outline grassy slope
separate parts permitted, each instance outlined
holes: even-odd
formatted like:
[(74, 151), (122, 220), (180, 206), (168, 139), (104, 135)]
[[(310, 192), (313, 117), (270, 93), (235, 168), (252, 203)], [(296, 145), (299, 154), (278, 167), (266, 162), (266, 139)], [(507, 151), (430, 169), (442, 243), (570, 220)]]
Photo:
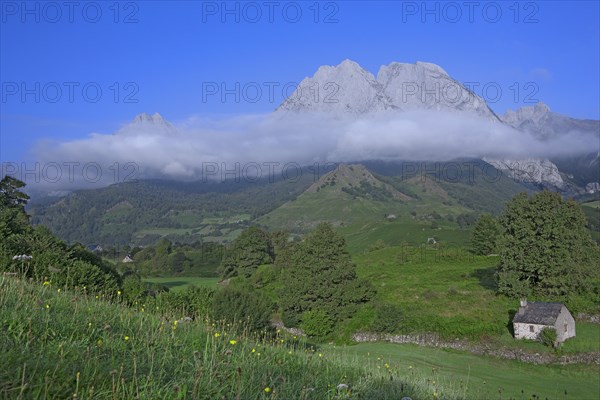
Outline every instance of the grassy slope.
[[(174, 323), (174, 318), (164, 318), (67, 291), (58, 292), (54, 287), (22, 282), (14, 278), (0, 278), (0, 351), (2, 355), (0, 366), (0, 399), (30, 398), (159, 399), (163, 398), (240, 399), (325, 399), (344, 398), (336, 388), (341, 382), (350, 385), (354, 398), (375, 399), (398, 399), (406, 395), (422, 399), (435, 388), (419, 376), (400, 376), (397, 370), (367, 369), (354, 358), (325, 350), (312, 350), (302, 342), (280, 337), (267, 340), (252, 340), (234, 333), (230, 327), (213, 327), (201, 321)], [(449, 398), (458, 398), (456, 393), (446, 392)], [(445, 390), (436, 385), (435, 390)]]
[(202, 321), (173, 324), (174, 318), (162, 318), (66, 291), (58, 292), (52, 287), (1, 278), (0, 283), (0, 349), (3, 355), (0, 367), (0, 398), (135, 398), (187, 398), (296, 399), (327, 399), (346, 398), (342, 392), (334, 389), (339, 383), (349, 384), (353, 391), (353, 398), (380, 399), (398, 399), (407, 394), (414, 399), (465, 398), (529, 399), (534, 394), (541, 398), (564, 399), (592, 399), (598, 392), (598, 366), (537, 366), (457, 352), (406, 345), (375, 343), (346, 347), (326, 346), (310, 351), (304, 342), (281, 336), (275, 340), (257, 341), (234, 333), (230, 328), (206, 326)]
[[(514, 341), (509, 330), (512, 313), (519, 307), (517, 302), (495, 294), (494, 269), (498, 261), (497, 257), (474, 256), (460, 248), (451, 246), (444, 247), (444, 242), (438, 250), (424, 247), (395, 246), (353, 256), (357, 266), (357, 272), (359, 276), (368, 280), (378, 289), (378, 300), (398, 305), (404, 312), (405, 319), (403, 333), (415, 333), (436, 332), (448, 338), (470, 338), (478, 340), (484, 338), (509, 347), (529, 347), (533, 352), (548, 351), (547, 348), (536, 343), (526, 344)], [(563, 352), (587, 351), (599, 351), (600, 325), (577, 324), (582, 329), (575, 338), (565, 344)], [(374, 316), (373, 310), (365, 306), (347, 327), (347, 332), (368, 328)]]
[(565, 366), (542, 366), (473, 355), (456, 351), (421, 347), (414, 345), (397, 345), (386, 343), (365, 343), (350, 347), (346, 351), (357, 356), (364, 364), (384, 367), (384, 363), (392, 365), (405, 373), (426, 377), (432, 382), (439, 382), (470, 399), (575, 399), (588, 400), (597, 399), (600, 392), (600, 367), (575, 365)]
[[(459, 244), (465, 244), (468, 240), (469, 232), (458, 229), (456, 223), (448, 221), (445, 217), (454, 216), (471, 211), (451, 200), (445, 190), (430, 179), (406, 181), (396, 187), (410, 193), (417, 193), (420, 198), (406, 201), (391, 198), (378, 200), (353, 196), (340, 190), (340, 186), (348, 187), (347, 183), (338, 178), (334, 185), (325, 185), (317, 192), (305, 192), (294, 200), (284, 204), (275, 210), (258, 219), (258, 223), (265, 225), (272, 229), (285, 229), (298, 232), (308, 231), (321, 221), (328, 221), (339, 227), (341, 232), (345, 237), (351, 253), (361, 253), (379, 239), (389, 245), (398, 245), (402, 243), (425, 243), (428, 237), (436, 237)], [(437, 221), (439, 228), (431, 229), (432, 221), (428, 216), (435, 211), (445, 218)], [(384, 217), (389, 214), (397, 215), (397, 219), (389, 221)]]

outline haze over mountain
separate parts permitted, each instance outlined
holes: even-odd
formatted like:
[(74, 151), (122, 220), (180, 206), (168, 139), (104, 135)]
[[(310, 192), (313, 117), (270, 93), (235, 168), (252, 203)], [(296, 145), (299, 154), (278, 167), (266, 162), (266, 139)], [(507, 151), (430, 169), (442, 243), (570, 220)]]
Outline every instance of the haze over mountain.
[[(135, 178), (204, 179), (209, 171), (218, 170), (211, 178), (220, 178), (228, 170), (243, 176), (245, 166), (253, 164), (253, 173), (263, 176), (273, 168), (279, 172), (286, 164), (303, 165), (328, 162), (356, 162), (364, 160), (449, 160), (461, 157), (498, 160), (497, 166), (507, 165), (503, 160), (539, 162), (532, 175), (536, 183), (543, 182), (560, 187), (562, 177), (551, 160), (575, 159), (599, 146), (598, 121), (581, 121), (551, 113), (543, 104), (509, 113), (501, 120), (480, 97), (451, 77), (439, 66), (429, 63), (404, 64), (395, 62), (380, 68), (377, 77), (353, 61), (346, 60), (336, 66), (321, 66), (312, 77), (304, 79), (295, 92), (272, 113), (264, 115), (242, 115), (230, 118), (202, 118), (194, 116), (172, 124), (158, 114), (150, 115), (143, 113), (114, 134), (92, 134), (83, 139), (57, 143), (40, 143), (34, 153), (41, 162), (76, 161), (81, 163), (94, 162), (104, 167), (133, 163), (137, 166)], [(593, 172), (577, 167), (588, 175), (577, 183), (582, 186), (598, 180)], [(107, 177), (97, 185), (113, 183)], [(53, 191), (62, 184), (71, 182), (53, 183)]]

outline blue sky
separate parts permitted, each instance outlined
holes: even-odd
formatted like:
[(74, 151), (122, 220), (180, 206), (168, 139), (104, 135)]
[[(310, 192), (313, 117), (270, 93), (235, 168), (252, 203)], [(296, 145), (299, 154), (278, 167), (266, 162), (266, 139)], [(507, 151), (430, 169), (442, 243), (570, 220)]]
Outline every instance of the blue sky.
[(501, 88), (502, 94), (474, 92), (492, 100), (489, 105), (498, 113), (517, 108), (535, 100), (543, 101), (554, 111), (574, 117), (600, 119), (600, 53), (599, 2), (480, 2), (472, 11), (462, 2), (428, 2), (424, 11), (422, 2), (286, 2), (228, 2), (225, 10), (222, 2), (80, 2), (73, 10), (61, 3), (1, 1), (0, 29), (0, 161), (26, 160), (32, 146), (41, 139), (68, 140), (86, 137), (90, 132), (111, 133), (141, 112), (160, 112), (167, 120), (180, 121), (192, 115), (231, 115), (269, 112), (283, 100), (283, 92), (276, 88), (274, 98), (269, 100), (266, 89), (255, 103), (242, 97), (237, 103), (231, 95), (223, 103), (219, 96), (203, 96), (203, 84), (215, 82), (230, 88), (256, 83), (264, 87), (264, 82), (298, 83), (306, 76), (311, 76), (320, 65), (335, 65), (349, 57), (376, 75), (380, 66), (394, 61), (405, 62), (426, 61), (439, 64), (456, 80)]

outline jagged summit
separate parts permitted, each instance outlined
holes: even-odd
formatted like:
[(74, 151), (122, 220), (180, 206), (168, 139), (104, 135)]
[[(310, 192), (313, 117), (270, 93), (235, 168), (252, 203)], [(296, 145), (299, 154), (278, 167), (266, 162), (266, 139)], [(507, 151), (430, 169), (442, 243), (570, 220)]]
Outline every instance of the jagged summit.
[(144, 123), (165, 124), (170, 124), (157, 112), (152, 115), (148, 115), (150, 114), (143, 112), (139, 114), (133, 119), (132, 123)]
[(450, 77), (445, 70), (436, 64), (418, 61), (414, 64), (394, 62), (381, 67), (376, 77), (353, 60), (345, 60), (336, 66), (321, 66), (312, 77), (305, 78), (293, 94), (278, 107), (279, 111), (342, 113), (343, 114), (366, 114), (388, 110), (401, 111), (420, 109), (428, 109), (449, 111), (468, 112), (496, 121), (500, 120), (487, 105), (484, 100)]
[(528, 106), (520, 108), (515, 111), (511, 110), (507, 110), (505, 114), (502, 116), (502, 120), (510, 125), (518, 128), (522, 122), (527, 120), (539, 123), (544, 118), (551, 112), (549, 107), (545, 104), (541, 102), (539, 102), (532, 106)]
[(176, 130), (173, 125), (166, 120), (157, 112), (152, 115), (142, 112), (134, 117), (134, 118), (130, 123), (119, 130), (116, 134), (119, 135), (136, 135), (140, 134), (155, 135), (168, 135), (176, 133)]
[(547, 139), (572, 132), (588, 133), (597, 137), (600, 132), (600, 121), (594, 120), (581, 120), (568, 117), (551, 111), (546, 104), (540, 102), (532, 106), (523, 107), (514, 111), (509, 109), (502, 117), (502, 121), (511, 126), (522, 131), (529, 133), (540, 139)]

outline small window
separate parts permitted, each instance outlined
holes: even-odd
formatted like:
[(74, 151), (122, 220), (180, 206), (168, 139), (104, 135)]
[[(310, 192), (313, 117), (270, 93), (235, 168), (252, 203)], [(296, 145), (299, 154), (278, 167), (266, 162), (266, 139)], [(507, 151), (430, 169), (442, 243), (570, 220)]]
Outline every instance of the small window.
[(534, 331), (534, 326), (533, 325), (529, 325), (529, 331), (533, 333)]

